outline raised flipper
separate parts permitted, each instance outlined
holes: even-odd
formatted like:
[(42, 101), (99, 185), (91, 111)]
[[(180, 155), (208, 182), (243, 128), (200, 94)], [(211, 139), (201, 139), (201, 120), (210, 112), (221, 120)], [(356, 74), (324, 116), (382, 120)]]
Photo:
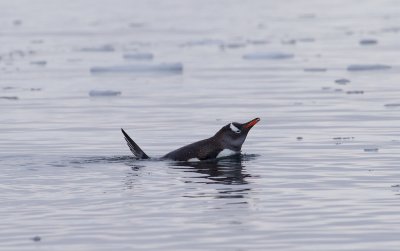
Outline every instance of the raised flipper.
[(134, 155), (137, 159), (149, 159), (149, 158), (144, 152), (129, 136), (121, 127), (121, 130), (123, 134), (128, 146), (130, 149), (130, 150)]

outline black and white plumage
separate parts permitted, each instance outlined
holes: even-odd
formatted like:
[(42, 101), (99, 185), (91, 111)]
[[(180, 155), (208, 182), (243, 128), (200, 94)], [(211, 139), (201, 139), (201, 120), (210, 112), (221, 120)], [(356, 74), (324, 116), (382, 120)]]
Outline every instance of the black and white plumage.
[[(261, 120), (256, 118), (244, 124), (236, 122), (229, 123), (223, 127), (213, 136), (207, 139), (201, 140), (182, 147), (171, 152), (162, 157), (162, 159), (169, 159), (179, 161), (184, 161), (205, 160), (219, 158), (237, 154), (239, 154), (242, 146), (246, 138), (248, 133), (253, 126)], [(142, 150), (129, 136), (123, 129), (121, 129), (132, 153), (139, 159), (147, 159), (149, 158)]]

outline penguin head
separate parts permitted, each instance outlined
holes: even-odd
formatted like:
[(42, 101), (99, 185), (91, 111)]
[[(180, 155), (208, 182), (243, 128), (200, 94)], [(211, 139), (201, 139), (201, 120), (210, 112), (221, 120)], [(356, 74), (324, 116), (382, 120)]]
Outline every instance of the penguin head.
[(259, 117), (254, 119), (245, 123), (232, 122), (222, 128), (216, 135), (221, 140), (224, 147), (230, 149), (237, 151), (240, 151), (243, 144), (246, 138), (248, 133), (253, 126), (260, 121)]

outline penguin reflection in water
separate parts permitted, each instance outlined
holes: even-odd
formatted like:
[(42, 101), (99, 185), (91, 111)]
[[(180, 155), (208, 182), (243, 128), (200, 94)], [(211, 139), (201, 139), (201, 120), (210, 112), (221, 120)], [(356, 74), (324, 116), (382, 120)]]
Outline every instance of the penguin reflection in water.
[[(169, 153), (162, 157), (161, 159), (168, 159), (178, 161), (195, 161), (215, 159), (229, 156), (239, 154), (242, 146), (251, 128), (261, 120), (258, 117), (248, 122), (241, 124), (242, 123), (233, 122), (223, 127), (213, 136), (207, 139), (201, 140), (191, 144), (184, 146)], [(149, 157), (129, 136), (122, 128), (121, 130), (131, 151), (137, 159), (149, 159)]]

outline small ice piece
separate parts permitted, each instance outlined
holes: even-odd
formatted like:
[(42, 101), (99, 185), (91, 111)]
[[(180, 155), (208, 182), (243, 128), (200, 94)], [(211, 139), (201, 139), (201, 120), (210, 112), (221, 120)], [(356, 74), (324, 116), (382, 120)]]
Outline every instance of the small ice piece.
[(246, 41), (248, 42), (247, 43), (255, 45), (259, 45), (268, 44), (269, 42), (268, 40), (254, 39), (250, 39)]
[(307, 13), (300, 15), (299, 18), (302, 19), (312, 19), (316, 18), (316, 14), (312, 13)]
[(360, 90), (356, 90), (354, 91), (348, 91), (345, 93), (350, 94), (364, 94), (364, 91)]
[(282, 40), (281, 43), (287, 45), (293, 45), (297, 43), (296, 39), (290, 39), (288, 40)]
[(366, 148), (365, 147), (364, 152), (378, 152), (379, 150), (379, 148)]
[(400, 107), (400, 103), (391, 103), (383, 105), (386, 107), (394, 107), (392, 108), (396, 107)]
[(154, 56), (152, 53), (146, 53), (142, 52), (144, 53), (128, 53), (123, 55), (123, 58), (129, 60), (135, 60), (142, 61), (140, 60), (147, 61), (153, 60)]
[(307, 72), (326, 72), (327, 70), (326, 68), (322, 68), (315, 67), (311, 68), (305, 68), (304, 71)]
[(346, 140), (354, 140), (354, 137), (334, 137), (333, 140), (341, 140), (339, 141)]
[(391, 32), (396, 33), (400, 31), (400, 27), (388, 27), (390, 28), (385, 28), (381, 30), (384, 32)]
[(33, 236), (35, 237), (31, 238), (34, 242), (38, 242), (41, 241), (41, 237), (39, 236)]
[(20, 99), (16, 96), (0, 96), (0, 99), (13, 100), (17, 100)]
[(243, 42), (227, 42), (229, 43), (225, 43), (219, 46), (223, 49), (227, 48), (228, 49), (233, 49), (242, 48), (246, 46), (247, 45)]
[(115, 49), (112, 45), (106, 44), (107, 45), (103, 45), (98, 47), (85, 47), (80, 49), (81, 51), (88, 52), (111, 52), (115, 51)]
[(13, 21), (13, 24), (16, 26), (20, 26), (22, 24), (22, 20), (17, 19)]
[(30, 41), (32, 42), (30, 43), (36, 44), (40, 44), (44, 43), (44, 41), (40, 39), (35, 39)]
[(89, 96), (94, 97), (112, 96), (117, 96), (121, 95), (121, 93), (120, 91), (104, 90), (92, 90), (89, 92)]
[(273, 60), (290, 59), (294, 57), (294, 54), (289, 53), (275, 52), (266, 52), (262, 53), (262, 52), (260, 53), (251, 53), (243, 55), (243, 59), (248, 60)]
[(345, 85), (351, 82), (350, 80), (343, 78), (339, 79), (337, 79), (336, 78), (335, 83), (341, 85)]
[(296, 39), (300, 42), (303, 42), (307, 43), (311, 42), (315, 42), (315, 39), (310, 37), (304, 37), (306, 38), (302, 38)]
[(353, 65), (349, 65), (347, 68), (348, 71), (364, 71), (381, 70), (386, 70), (391, 69), (391, 66), (387, 65), (379, 64), (355, 64)]
[(360, 45), (374, 45), (378, 43), (379, 42), (375, 39), (363, 39), (359, 41)]
[(221, 46), (223, 43), (223, 41), (222, 40), (212, 39), (204, 39), (200, 40), (196, 40), (187, 42), (181, 45), (182, 46), (202, 46), (217, 45)]
[(159, 64), (151, 64), (129, 65), (112, 66), (106, 67), (91, 67), (90, 72), (94, 74), (99, 73), (97, 74), (104, 73), (158, 73), (177, 74), (181, 74), (183, 71), (183, 65), (180, 63), (163, 63)]
[(39, 61), (31, 61), (30, 64), (34, 65), (45, 66), (47, 63), (47, 61), (41, 60)]
[(146, 24), (138, 22), (137, 22), (133, 22), (129, 24), (129, 27), (134, 28), (139, 28), (144, 26)]

